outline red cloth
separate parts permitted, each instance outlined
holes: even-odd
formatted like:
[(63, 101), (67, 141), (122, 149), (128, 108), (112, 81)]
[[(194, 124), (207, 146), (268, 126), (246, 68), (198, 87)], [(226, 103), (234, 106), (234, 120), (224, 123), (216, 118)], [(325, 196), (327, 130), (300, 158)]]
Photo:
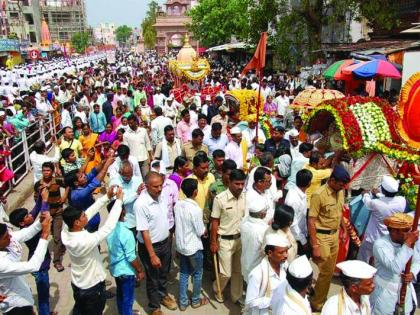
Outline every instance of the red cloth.
[(250, 62), (246, 65), (241, 74), (242, 75), (246, 75), (246, 73), (250, 70), (255, 69), (258, 75), (265, 66), (266, 56), (267, 33), (268, 32), (263, 32), (262, 34), (255, 53), (253, 57)]

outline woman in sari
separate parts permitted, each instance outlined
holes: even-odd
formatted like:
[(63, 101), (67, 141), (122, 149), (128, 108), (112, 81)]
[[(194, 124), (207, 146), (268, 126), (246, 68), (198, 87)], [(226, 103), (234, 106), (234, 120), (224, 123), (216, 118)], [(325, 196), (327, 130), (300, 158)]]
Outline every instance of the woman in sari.
[(80, 117), (75, 117), (73, 120), (73, 126), (74, 134), (74, 138), (78, 140), (80, 136), (81, 135), (83, 134), (82, 127), (83, 127), (83, 123)]
[(96, 146), (98, 143), (98, 134), (92, 132), (88, 124), (84, 124), (82, 128), (82, 135), (79, 136), (79, 140), (82, 145), (83, 148), (82, 153), (82, 157), (87, 158), (88, 156), (88, 151), (92, 148), (96, 149), (95, 150), (95, 155), (93, 159), (91, 160), (87, 166), (86, 170), (86, 174), (87, 174), (95, 167), (101, 162), (100, 151), (100, 149)]
[(174, 164), (174, 168), (173, 172), (169, 177), (169, 179), (173, 180), (177, 185), (178, 189), (180, 189), (183, 179), (190, 175), (191, 173), (190, 163), (189, 163), (188, 159), (187, 159), (182, 156), (179, 156), (175, 159)]
[(122, 117), (123, 119), (123, 114), (122, 109), (121, 107), (117, 107), (115, 111), (115, 116), (112, 117), (112, 120), (111, 118), (113, 130), (117, 130), (117, 128), (121, 123)]

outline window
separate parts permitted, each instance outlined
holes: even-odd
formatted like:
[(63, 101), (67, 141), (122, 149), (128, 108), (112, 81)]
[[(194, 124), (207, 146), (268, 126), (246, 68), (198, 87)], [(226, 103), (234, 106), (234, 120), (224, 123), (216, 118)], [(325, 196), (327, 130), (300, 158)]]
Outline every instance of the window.
[(34, 24), (34, 20), (32, 14), (27, 14), (29, 13), (25, 14), (24, 15), (26, 21), (29, 25), (33, 25)]
[(19, 19), (19, 13), (17, 12), (10, 12), (10, 14), (9, 14), (11, 19)]
[(37, 41), (36, 37), (36, 33), (34, 32), (29, 32), (30, 42), (32, 43), (36, 43)]

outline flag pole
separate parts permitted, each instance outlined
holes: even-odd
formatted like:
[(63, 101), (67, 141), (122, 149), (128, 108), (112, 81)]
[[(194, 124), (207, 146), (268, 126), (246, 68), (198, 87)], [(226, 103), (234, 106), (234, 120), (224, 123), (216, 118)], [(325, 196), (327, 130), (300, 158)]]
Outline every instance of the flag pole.
[[(407, 286), (409, 285), (405, 282), (403, 282), (401, 286), (399, 300), (396, 306), (396, 308), (394, 314), (397, 315), (404, 315), (405, 313), (405, 301), (407, 290)], [(419, 188), (417, 196), (416, 209), (413, 221), (413, 223), (411, 231), (413, 232), (418, 230), (418, 226), (420, 215), (420, 190)], [(407, 263), (404, 272), (405, 274), (409, 274), (411, 269), (412, 260), (412, 256)], [(415, 184), (419, 184), (417, 183), (415, 182)]]
[(262, 67), (258, 73), (259, 77), (259, 82), (258, 95), (257, 104), (256, 111), (257, 109), (256, 118), (256, 136), (257, 142), (254, 146), (254, 148), (255, 152), (256, 152), (258, 141), (259, 122), (259, 118), (261, 102), (261, 88), (263, 69)]

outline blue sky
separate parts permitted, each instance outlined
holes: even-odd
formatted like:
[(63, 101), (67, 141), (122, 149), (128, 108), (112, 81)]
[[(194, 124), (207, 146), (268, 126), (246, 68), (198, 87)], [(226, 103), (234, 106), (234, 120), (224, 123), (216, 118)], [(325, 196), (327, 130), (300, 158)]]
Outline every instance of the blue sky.
[[(103, 22), (112, 22), (118, 25), (126, 24), (132, 27), (139, 27), (146, 13), (148, 4), (151, 0), (85, 0), (87, 13), (87, 20), (89, 25), (94, 27)], [(164, 0), (157, 0), (160, 4), (164, 3)]]

